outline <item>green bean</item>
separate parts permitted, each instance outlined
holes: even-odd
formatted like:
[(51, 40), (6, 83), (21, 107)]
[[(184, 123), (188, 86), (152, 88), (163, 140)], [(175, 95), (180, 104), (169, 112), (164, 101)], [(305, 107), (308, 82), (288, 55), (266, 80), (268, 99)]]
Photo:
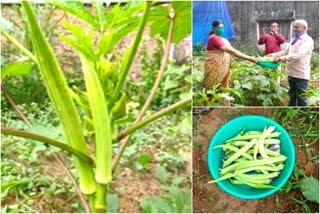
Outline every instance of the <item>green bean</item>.
[[(250, 131), (244, 132), (244, 127), (239, 134), (232, 138), (225, 141), (225, 144), (213, 147), (213, 149), (222, 148), (227, 157), (220, 170), (220, 177), (207, 183), (214, 183), (228, 179), (232, 184), (241, 184), (256, 188), (276, 188), (268, 184), (272, 182), (271, 178), (277, 177), (284, 166), (283, 162), (287, 159), (286, 156), (280, 154), (280, 150), (274, 151), (268, 149), (269, 145), (276, 145), (280, 144), (280, 140), (275, 138), (282, 134), (279, 132), (275, 132), (275, 126), (268, 126), (270, 127), (265, 127), (263, 131)], [(262, 156), (258, 156), (259, 153)]]
[[(230, 150), (234, 152), (239, 152), (237, 151), (241, 150), (236, 147), (226, 144), (224, 145), (220, 145), (213, 147), (213, 149), (220, 148), (226, 149)], [(251, 155), (244, 153), (243, 156), (250, 160), (253, 160), (253, 157)], [(227, 153), (226, 151), (225, 153)]]
[(242, 155), (254, 145), (258, 142), (257, 141), (256, 139), (252, 139), (248, 144), (243, 147), (228, 159), (224, 162), (223, 167), (225, 167), (229, 165), (233, 161)]
[(257, 188), (278, 188), (270, 185), (263, 184), (259, 184), (253, 183), (244, 179), (237, 177), (236, 179), (243, 183), (244, 184), (245, 184), (252, 187)]
[(277, 157), (268, 158), (270, 159), (255, 160), (249, 161), (242, 163), (237, 163), (229, 166), (225, 168), (221, 169), (221, 174), (223, 175), (233, 170), (237, 170), (244, 169), (249, 167), (260, 166), (269, 164), (279, 162), (284, 161), (287, 159), (286, 156), (281, 155)]
[[(251, 140), (255, 138), (257, 139), (257, 138), (261, 137), (261, 134), (257, 134), (259, 135), (249, 135), (237, 136), (226, 141), (227, 143), (229, 142), (241, 140)], [(282, 133), (280, 132), (275, 132), (271, 133), (268, 137), (268, 138), (272, 138), (277, 137)]]

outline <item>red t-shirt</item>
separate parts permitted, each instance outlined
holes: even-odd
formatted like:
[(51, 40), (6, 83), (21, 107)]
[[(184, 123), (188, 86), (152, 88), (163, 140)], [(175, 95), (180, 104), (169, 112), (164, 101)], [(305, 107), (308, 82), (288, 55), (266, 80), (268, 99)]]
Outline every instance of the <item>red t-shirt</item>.
[(206, 48), (208, 50), (213, 50), (218, 49), (224, 45), (224, 43), (222, 39), (218, 36), (214, 34), (212, 34), (208, 39), (207, 45)]
[(275, 37), (273, 34), (270, 33), (262, 35), (259, 39), (258, 42), (259, 45), (265, 44), (265, 55), (272, 53), (275, 53), (281, 51), (281, 47), (280, 45), (285, 42), (285, 39), (283, 35), (279, 34), (278, 33)]

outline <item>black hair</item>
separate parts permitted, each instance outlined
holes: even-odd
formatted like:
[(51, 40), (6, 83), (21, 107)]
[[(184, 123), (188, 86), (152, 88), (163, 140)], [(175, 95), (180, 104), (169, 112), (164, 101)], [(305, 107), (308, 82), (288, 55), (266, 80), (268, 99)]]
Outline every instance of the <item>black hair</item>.
[(212, 23), (212, 29), (209, 33), (209, 35), (211, 35), (215, 33), (215, 32), (214, 28), (218, 27), (220, 24), (224, 24), (223, 23), (221, 20), (217, 19), (218, 20), (214, 20)]

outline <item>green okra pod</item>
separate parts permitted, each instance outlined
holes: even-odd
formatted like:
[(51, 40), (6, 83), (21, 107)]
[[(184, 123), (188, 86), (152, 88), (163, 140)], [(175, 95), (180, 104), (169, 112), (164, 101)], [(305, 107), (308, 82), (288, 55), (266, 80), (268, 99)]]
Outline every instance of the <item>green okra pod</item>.
[(248, 144), (243, 147), (238, 151), (234, 154), (228, 159), (224, 162), (223, 167), (225, 167), (232, 163), (233, 161), (242, 155), (254, 145), (258, 142), (257, 141), (256, 139), (252, 139)]
[[(236, 152), (240, 150), (239, 148), (226, 144), (222, 145), (218, 145), (212, 148), (214, 149), (219, 148), (223, 148), (223, 150), (224, 148), (225, 153), (229, 153), (227, 152), (228, 151), (234, 151), (232, 152)], [(253, 157), (251, 155), (244, 153), (243, 152), (243, 156), (248, 159), (251, 160), (253, 160)], [(225, 150), (228, 150), (226, 151)]]
[[(260, 135), (262, 134), (257, 134), (259, 135), (249, 135), (237, 136), (226, 141), (226, 143), (234, 141), (243, 140), (251, 140), (255, 138), (257, 139), (262, 136)], [(272, 138), (277, 137), (282, 133), (280, 132), (275, 132), (271, 133), (269, 136), (268, 134), (268, 138)]]
[(221, 169), (221, 174), (223, 175), (234, 170), (238, 170), (247, 168), (256, 166), (260, 166), (270, 164), (284, 161), (288, 158), (285, 157), (287, 156), (281, 155), (277, 157), (268, 158), (270, 159), (255, 160), (249, 161), (242, 163), (238, 163), (228, 166), (225, 168)]

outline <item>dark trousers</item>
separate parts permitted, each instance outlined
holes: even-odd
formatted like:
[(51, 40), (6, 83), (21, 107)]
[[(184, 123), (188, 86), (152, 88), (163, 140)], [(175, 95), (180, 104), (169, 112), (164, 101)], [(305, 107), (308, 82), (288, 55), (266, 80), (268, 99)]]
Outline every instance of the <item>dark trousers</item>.
[(290, 101), (289, 102), (289, 106), (307, 106), (307, 97), (300, 94), (307, 92), (308, 86), (308, 80), (302, 79), (297, 78), (289, 76), (288, 79), (290, 89), (289, 90)]

